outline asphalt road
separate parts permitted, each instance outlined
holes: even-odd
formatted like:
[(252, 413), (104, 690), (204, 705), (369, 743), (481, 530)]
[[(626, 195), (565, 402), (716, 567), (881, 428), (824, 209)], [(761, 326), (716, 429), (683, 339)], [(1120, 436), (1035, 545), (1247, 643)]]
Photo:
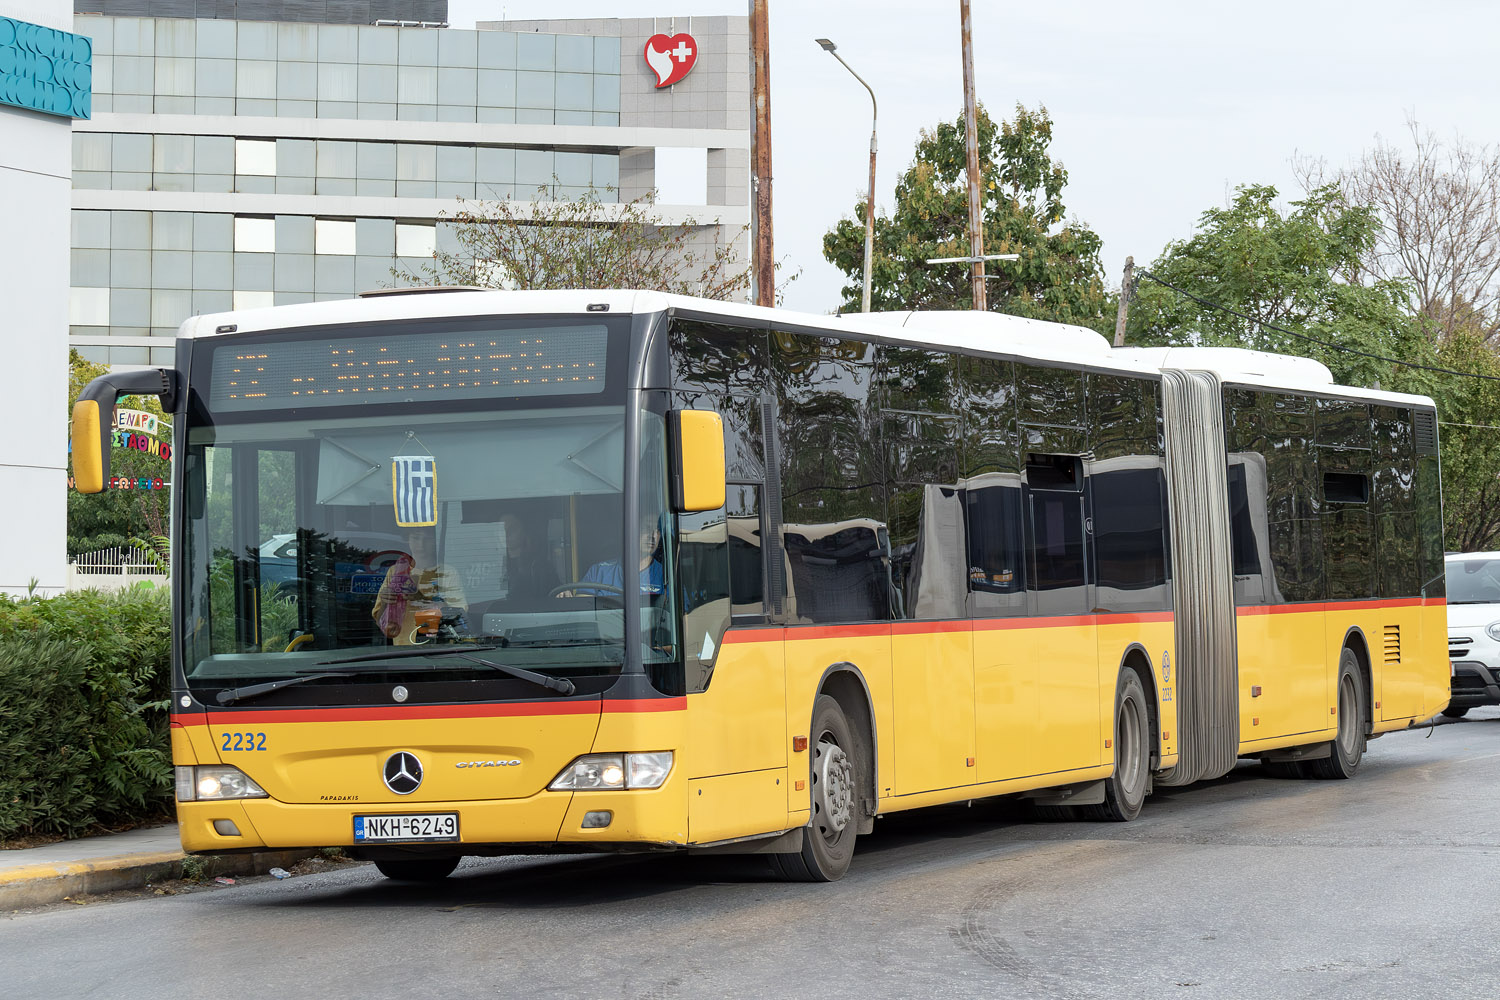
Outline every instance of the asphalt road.
[(503, 858), (470, 861), (435, 889), (387, 882), (369, 865), (278, 881), (263, 878), (189, 894), (64, 905), (0, 917), (0, 997), (220, 998), (353, 997), (447, 1000), (463, 997), (1064, 997), (1339, 998), (1500, 997), (1500, 710), (1480, 709), (1462, 722), (1373, 741), (1357, 778), (1347, 782), (1277, 780), (1246, 764), (1220, 781), (1155, 795), (1134, 824), (1032, 823), (1004, 802), (890, 817), (860, 844), (850, 875), (835, 885), (778, 884), (753, 861), (664, 857)]

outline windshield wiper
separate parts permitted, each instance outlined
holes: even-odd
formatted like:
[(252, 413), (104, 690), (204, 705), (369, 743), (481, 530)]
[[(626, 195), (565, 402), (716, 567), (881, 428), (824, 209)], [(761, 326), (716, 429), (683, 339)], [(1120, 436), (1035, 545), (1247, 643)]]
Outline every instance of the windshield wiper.
[(600, 637), (593, 638), (549, 638), (527, 639), (510, 639), (507, 645), (520, 648), (555, 648), (612, 646), (617, 645), (617, 641)]
[[(493, 645), (477, 645), (473, 647), (408, 650), (353, 656), (317, 662), (316, 666), (336, 666), (421, 656), (455, 656), (566, 695), (574, 694), (577, 688), (570, 680), (552, 677), (522, 668), (469, 655), (473, 651), (488, 651), (501, 648)], [(317, 680), (362, 672), (366, 668), (358, 667), (352, 670), (328, 670), (244, 687), (226, 688), (218, 693), (216, 700), (223, 705), (251, 699), (288, 687)]]

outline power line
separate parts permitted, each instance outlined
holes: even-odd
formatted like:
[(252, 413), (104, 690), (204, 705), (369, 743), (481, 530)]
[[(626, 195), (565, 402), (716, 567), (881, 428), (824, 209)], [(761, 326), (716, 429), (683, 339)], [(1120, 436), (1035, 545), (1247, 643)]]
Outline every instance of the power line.
[(1332, 350), (1419, 370), (1500, 382), (1500, 376), (1482, 374), (1419, 364), (1363, 351), (1335, 344), (1302, 334), (1256, 318), (1242, 312), (1204, 298), (1176, 286), (1143, 269), (1138, 274), (1206, 307), (1225, 312), (1270, 330)]

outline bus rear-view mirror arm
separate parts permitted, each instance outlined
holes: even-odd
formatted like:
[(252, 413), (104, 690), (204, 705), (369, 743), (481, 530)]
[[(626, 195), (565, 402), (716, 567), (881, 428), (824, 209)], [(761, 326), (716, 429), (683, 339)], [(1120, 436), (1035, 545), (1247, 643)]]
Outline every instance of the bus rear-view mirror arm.
[(71, 434), (71, 447), (75, 487), (82, 493), (95, 494), (103, 491), (110, 475), (110, 449), (114, 427), (114, 406), (122, 395), (152, 395), (161, 397), (163, 408), (169, 412), (175, 410), (177, 389), (175, 372), (166, 368), (106, 373), (92, 380), (79, 396), (73, 407)]

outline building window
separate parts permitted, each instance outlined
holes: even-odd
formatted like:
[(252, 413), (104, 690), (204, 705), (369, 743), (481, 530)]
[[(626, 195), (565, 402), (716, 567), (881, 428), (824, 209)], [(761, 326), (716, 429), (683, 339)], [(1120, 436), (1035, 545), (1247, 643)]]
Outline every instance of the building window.
[(345, 220), (317, 219), (315, 223), (315, 254), (355, 255), (356, 250), (356, 226), (353, 220)]
[(274, 293), (269, 291), (252, 291), (238, 290), (233, 293), (233, 309), (239, 310), (270, 307), (274, 305)]
[(395, 228), (396, 240), (396, 254), (400, 257), (416, 257), (431, 258), (435, 252), (435, 225), (407, 224), (398, 223)]
[(249, 217), (236, 217), (234, 229), (234, 248), (236, 252), (275, 253), (275, 222), (274, 218)]
[(109, 326), (109, 301), (110, 289), (106, 287), (73, 287), (71, 291), (70, 304), (70, 326)]
[(276, 172), (276, 140), (235, 139), (236, 163), (235, 172), (240, 175), (274, 176)]

